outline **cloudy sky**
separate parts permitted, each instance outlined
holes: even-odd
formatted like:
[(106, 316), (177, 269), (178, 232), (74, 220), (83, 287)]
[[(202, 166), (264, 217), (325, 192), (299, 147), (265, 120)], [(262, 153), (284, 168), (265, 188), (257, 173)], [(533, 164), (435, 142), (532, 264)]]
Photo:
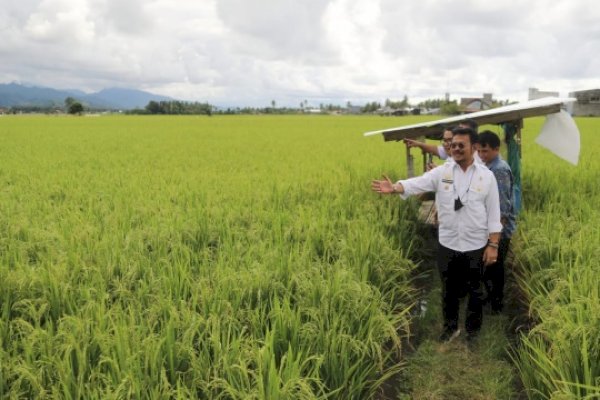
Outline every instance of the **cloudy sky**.
[(328, 104), (363, 104), (367, 101), (408, 98), (411, 102), (442, 97), (448, 91), (452, 99), (492, 92), (497, 99), (526, 100), (528, 87), (560, 92), (564, 96), (570, 91), (600, 87), (600, 8), (595, 0), (479, 0), (461, 1), (439, 0), (101, 0), (3, 0), (0, 9), (0, 83), (14, 82), (65, 89), (80, 89), (89, 92), (111, 87), (124, 87), (145, 90), (185, 100), (206, 101), (216, 105), (266, 106), (271, 104), (297, 106), (306, 99), (309, 105)]

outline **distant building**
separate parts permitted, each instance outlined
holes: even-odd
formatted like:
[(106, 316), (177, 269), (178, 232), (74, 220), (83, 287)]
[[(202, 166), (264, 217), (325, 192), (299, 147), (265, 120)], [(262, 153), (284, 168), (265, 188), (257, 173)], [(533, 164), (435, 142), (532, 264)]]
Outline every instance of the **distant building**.
[(362, 113), (362, 110), (363, 106), (357, 105), (349, 105), (347, 108), (349, 113), (352, 114), (358, 114)]
[(600, 116), (600, 89), (593, 89), (589, 90), (576, 91), (569, 93), (569, 97), (577, 98), (577, 101), (572, 104), (570, 111), (573, 116)]
[(398, 109), (392, 108), (388, 106), (384, 106), (376, 110), (375, 112), (380, 115), (387, 116), (399, 116), (408, 114), (408, 111), (405, 109)]
[(422, 109), (420, 112), (421, 115), (438, 115), (441, 113), (441, 109), (439, 108), (433, 108), (429, 109)]
[(542, 98), (547, 97), (560, 97), (559, 93), (557, 92), (545, 91), (540, 91), (539, 89), (535, 88), (529, 88), (528, 96), (528, 100), (533, 100)]
[(415, 107), (393, 108), (388, 106), (384, 106), (376, 110), (375, 113), (384, 116), (393, 116), (416, 115), (420, 115), (422, 111), (419, 107)]
[(305, 113), (314, 114), (320, 114), (324, 111), (319, 108), (305, 108), (303, 112)]
[(483, 97), (473, 98), (460, 98), (460, 104), (461, 108), (467, 113), (485, 110), (491, 108), (493, 103), (492, 93), (484, 93)]

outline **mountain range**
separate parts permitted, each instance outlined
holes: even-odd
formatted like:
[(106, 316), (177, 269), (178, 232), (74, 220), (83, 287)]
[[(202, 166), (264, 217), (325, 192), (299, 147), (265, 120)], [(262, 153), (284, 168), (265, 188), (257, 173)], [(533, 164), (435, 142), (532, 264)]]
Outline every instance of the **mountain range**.
[(172, 101), (172, 98), (139, 90), (123, 88), (109, 88), (93, 93), (88, 93), (78, 90), (61, 90), (50, 88), (25, 85), (17, 83), (11, 83), (7, 84), (0, 84), (0, 107), (57, 107), (64, 108), (66, 97), (71, 97), (82, 103), (86, 108), (97, 109), (124, 110), (139, 108), (144, 108), (151, 101)]

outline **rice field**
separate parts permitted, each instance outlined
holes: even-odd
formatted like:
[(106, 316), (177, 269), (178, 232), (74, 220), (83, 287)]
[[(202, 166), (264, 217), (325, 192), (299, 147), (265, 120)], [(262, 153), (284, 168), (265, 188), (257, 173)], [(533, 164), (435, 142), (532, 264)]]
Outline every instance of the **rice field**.
[(600, 148), (600, 120), (592, 118), (578, 118), (576, 121), (581, 133), (582, 150), (579, 165), (575, 167), (553, 156), (533, 143), (534, 134), (541, 128), (542, 119), (534, 119), (528, 128), (529, 135), (525, 135), (523, 166), (524, 211), (521, 217), (516, 249), (521, 288), (533, 323), (531, 330), (523, 335), (521, 345), (513, 354), (529, 399), (600, 399), (600, 261), (600, 162), (597, 155)]
[[(362, 138), (363, 131), (421, 121), (422, 117), (381, 118), (377, 117), (275, 116), (156, 117), (128, 116), (85, 117), (13, 116), (0, 119), (0, 398), (121, 399), (197, 398), (218, 399), (379, 399), (385, 382), (402, 370), (403, 338), (408, 335), (413, 301), (411, 277), (421, 238), (417, 235), (416, 202), (374, 195), (369, 189), (370, 180), (386, 172), (391, 178), (404, 177), (404, 147), (383, 142), (380, 138)], [(523, 149), (523, 211), (515, 244), (522, 295), (533, 323), (511, 354), (530, 399), (595, 398), (600, 394), (600, 263), (599, 163), (595, 153), (600, 147), (600, 119), (578, 119), (583, 145), (580, 167), (574, 168), (532, 143), (544, 119), (526, 119)]]
[(373, 398), (384, 381), (399, 370), (411, 302), (410, 273), (414, 264), (407, 259), (418, 240), (414, 234), (414, 204), (376, 198), (369, 190), (370, 179), (401, 160), (395, 148), (361, 136), (375, 121), (361, 118), (285, 117), (79, 117), (0, 117), (0, 383), (1, 398), (52, 398), (75, 399), (169, 398), (260, 399), (309, 398)]

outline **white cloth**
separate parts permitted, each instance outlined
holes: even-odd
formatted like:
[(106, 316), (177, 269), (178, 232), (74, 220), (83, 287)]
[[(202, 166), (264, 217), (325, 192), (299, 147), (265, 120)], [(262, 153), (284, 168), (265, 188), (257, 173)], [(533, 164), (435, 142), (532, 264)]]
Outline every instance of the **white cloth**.
[(575, 165), (578, 164), (580, 149), (580, 133), (572, 117), (566, 111), (562, 110), (558, 113), (550, 114), (546, 116), (546, 120), (539, 135), (535, 141), (542, 146), (546, 148), (558, 156)]
[[(480, 249), (486, 245), (490, 233), (499, 233), (502, 229), (498, 188), (494, 175), (485, 165), (474, 162), (465, 172), (453, 161), (449, 160), (444, 164), (420, 176), (411, 179), (397, 181), (405, 188), (401, 198), (426, 192), (435, 192), (439, 224), (439, 241), (442, 245), (455, 251), (464, 252)], [(454, 206), (458, 196), (464, 206), (460, 209), (455, 211)]]
[(445, 150), (443, 146), (437, 146), (438, 153), (439, 157), (441, 160), (445, 160), (449, 158), (449, 157)]

